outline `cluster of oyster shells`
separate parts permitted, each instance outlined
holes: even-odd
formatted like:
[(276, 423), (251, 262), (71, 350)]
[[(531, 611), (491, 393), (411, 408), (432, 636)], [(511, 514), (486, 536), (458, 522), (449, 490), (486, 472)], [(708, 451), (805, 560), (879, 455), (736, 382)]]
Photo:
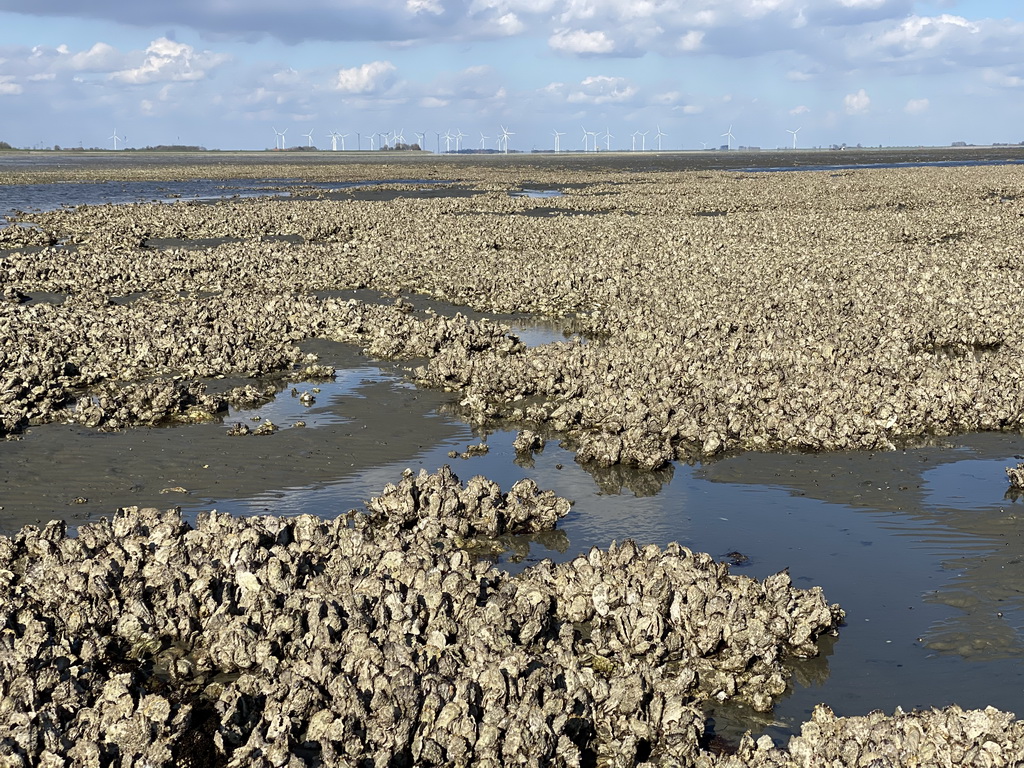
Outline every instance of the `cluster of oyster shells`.
[[(107, 429), (216, 416), (227, 401), (260, 402), (265, 387), (207, 396), (201, 379), (219, 376), (331, 376), (296, 345), (311, 337), (355, 343), (374, 356), (424, 358), (418, 381), (457, 392), (461, 410), (475, 424), (501, 419), (521, 428), (515, 449), (524, 457), (558, 434), (599, 477), (629, 463), (648, 470), (733, 449), (886, 449), (925, 435), (1023, 426), (1024, 274), (1020, 244), (1024, 183), (1015, 167), (864, 171), (839, 174), (631, 173), (437, 165), (418, 169), (425, 179), (461, 179), (461, 195), (393, 199), (266, 200), (89, 207), (16, 215), (0, 236), (0, 434), (15, 435), (31, 423), (78, 420)], [(404, 477), (359, 514), (323, 519), (203, 515), (193, 529), (177, 512), (130, 508), (69, 538), (59, 522), (0, 540), (0, 757), (10, 765), (198, 764), (199, 756), (236, 765), (348, 764), (860, 765), (934, 758), (938, 764), (1013, 765), (1022, 759), (1021, 726), (1006, 713), (942, 711), (840, 719), (821, 708), (785, 751), (747, 738), (736, 755), (715, 755), (701, 745), (701, 702), (733, 698), (764, 710), (785, 686), (784, 656), (813, 654), (815, 636), (835, 629), (843, 614), (816, 590), (795, 590), (784, 573), (757, 583), (682, 547), (612, 546), (559, 566), (543, 563), (513, 577), (475, 560), (474, 553), (493, 536), (550, 527), (569, 507), (526, 483), (505, 493), (483, 478), (462, 485), (445, 473)], [(572, 316), (585, 339), (528, 348), (497, 323), (339, 298), (330, 292), (358, 288), (424, 294), (483, 311)], [(389, 168), (353, 165), (346, 170), (305, 168), (308, 178), (381, 179)], [(506, 194), (526, 182), (565, 188), (565, 196), (540, 200)]]
[(808, 722), (803, 724), (801, 734), (792, 738), (786, 749), (777, 749), (766, 736), (756, 742), (748, 736), (744, 737), (736, 754), (708, 761), (698, 760), (696, 765), (720, 768), (816, 768), (820, 766), (959, 766), (977, 768), (1019, 765), (1024, 753), (1024, 722), (1015, 720), (1013, 715), (993, 708), (965, 711), (955, 705), (923, 712), (906, 713), (899, 709), (892, 717), (876, 711), (866, 716), (839, 718), (827, 707), (819, 704)]
[(1005, 471), (1012, 489), (1017, 490), (1024, 490), (1024, 463), (1018, 463), (1016, 467), (1006, 467)]
[[(538, 184), (573, 185), (562, 198), (510, 198), (507, 190), (523, 183), (525, 170), (458, 169), (471, 196), (358, 200), (276, 200), (89, 207), (20, 216), (33, 227), (8, 227), (76, 246), (7, 254), (2, 271), (5, 287), (97, 297), (160, 290), (187, 293), (171, 310), (187, 324), (182, 329), (155, 313), (172, 350), (156, 366), (204, 361), (208, 371), (263, 373), (295, 363), (289, 341), (317, 335), (357, 342), (377, 356), (428, 356), (420, 382), (459, 390), (471, 419), (519, 419), (525, 428), (556, 430), (569, 437), (582, 461), (656, 468), (674, 460), (738, 449), (881, 449), (931, 434), (1020, 427), (1024, 406), (1020, 367), (1024, 277), (1018, 245), (1024, 188), (1014, 167), (875, 170), (837, 174), (664, 174), (572, 173), (532, 167), (528, 174)], [(591, 343), (565, 342), (530, 350), (507, 343), (449, 344), (465, 328), (426, 328), (412, 344), (402, 339), (402, 321), (431, 325), (399, 305), (390, 318), (361, 307), (362, 318), (308, 292), (362, 287), (423, 293), (483, 310), (575, 315)], [(6, 314), (33, 313), (32, 327), (85, 321), (80, 305), (60, 308), (12, 307)], [(142, 250), (143, 237), (224, 239), (217, 247)], [(92, 309), (117, 327), (151, 307), (143, 308)], [(113, 237), (147, 258), (130, 258), (107, 242)], [(354, 165), (349, 172), (371, 178), (382, 170)], [(145, 363), (128, 352), (127, 374)], [(115, 355), (124, 329), (111, 328)], [(25, 330), (0, 328), (18, 342)], [(221, 332), (231, 343), (205, 341)]]
[(6, 765), (179, 764), (205, 749), (229, 765), (444, 764), (634, 765), (651, 760), (692, 762), (701, 751), (701, 700), (736, 698), (765, 709), (786, 684), (782, 657), (814, 653), (814, 637), (834, 630), (844, 615), (816, 590), (798, 590), (781, 574), (761, 582), (729, 573), (728, 567), (678, 547), (611, 546), (559, 567), (545, 562), (514, 577), (473, 558), (463, 547), (465, 537), (550, 529), (569, 509), (569, 502), (522, 480), (505, 493), (482, 477), (463, 484), (447, 468), (435, 475), (407, 473), (359, 512), (328, 520), (311, 516), (239, 518), (203, 512), (194, 528), (175, 510), (124, 508), (112, 520), (84, 525), (69, 539), (62, 523), (26, 528), (12, 538), (0, 538), (0, 748)]
[(32, 422), (75, 421), (114, 428), (147, 425), (162, 421), (188, 421), (222, 412), (225, 402), (258, 401), (266, 396), (241, 390), (218, 399), (204, 394), (205, 385), (196, 378), (229, 375), (259, 376), (284, 371), (304, 380), (332, 378), (335, 370), (302, 353), (294, 343), (313, 336), (360, 344), (377, 357), (425, 356), (452, 345), (478, 350), (491, 346), (511, 352), (523, 346), (493, 322), (436, 316), (411, 317), (402, 307), (292, 295), (239, 295), (228, 292), (212, 296), (175, 297), (166, 300), (147, 296), (122, 304), (103, 296), (71, 294), (61, 303), (34, 303), (0, 309), (0, 334), (7, 342), (0, 351), (0, 435), (19, 432)]

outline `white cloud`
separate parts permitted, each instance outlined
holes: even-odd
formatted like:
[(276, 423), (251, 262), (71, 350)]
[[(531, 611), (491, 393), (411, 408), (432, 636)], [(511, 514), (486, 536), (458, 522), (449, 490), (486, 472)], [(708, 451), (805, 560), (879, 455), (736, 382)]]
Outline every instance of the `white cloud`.
[(690, 104), (692, 105), (685, 105), (682, 109), (683, 113), (689, 115), (693, 115), (700, 114), (704, 112), (704, 106), (699, 105)]
[(335, 82), (335, 88), (341, 92), (355, 94), (368, 94), (386, 90), (393, 82), (397, 68), (389, 61), (374, 61), (357, 67), (339, 70)]
[(805, 105), (800, 105), (789, 110), (789, 114), (794, 116), (808, 113), (811, 110)]
[(0, 76), (0, 95), (20, 95), (23, 91), (23, 86), (13, 81), (16, 79), (12, 76)]
[(163, 38), (158, 38), (147, 47), (144, 60), (139, 66), (116, 71), (109, 75), (111, 79), (120, 82), (134, 84), (145, 84), (155, 82), (180, 81), (198, 81), (206, 78), (208, 70), (216, 67), (228, 60), (228, 56), (207, 51), (197, 52), (192, 46)]
[(926, 112), (929, 108), (930, 104), (929, 99), (925, 98), (908, 100), (904, 107), (904, 112), (914, 115)]
[(497, 32), (505, 36), (512, 36), (520, 34), (527, 30), (526, 26), (515, 13), (507, 13), (496, 19), (494, 26)]
[(437, 0), (406, 0), (406, 9), (411, 13), (416, 14), (425, 13), (435, 15), (439, 15), (443, 13), (443, 5)]
[(1024, 84), (1024, 78), (995, 68), (986, 68), (982, 73), (982, 79), (987, 83), (996, 87), (1011, 88), (1019, 87)]
[(612, 103), (621, 103), (631, 100), (637, 93), (637, 89), (623, 77), (593, 76), (584, 79), (566, 98), (569, 103), (598, 105)]
[(871, 100), (864, 88), (861, 88), (857, 93), (849, 94), (844, 97), (844, 107), (847, 114), (852, 115), (863, 114), (869, 111)]
[(878, 37), (878, 47), (889, 47), (909, 52), (938, 48), (955, 36), (965, 34), (974, 35), (980, 31), (980, 27), (962, 17), (946, 14), (936, 17), (910, 16), (896, 27), (891, 29)]
[(441, 108), (449, 106), (450, 101), (444, 99), (440, 99), (432, 96), (428, 96), (419, 100), (419, 106), (430, 109), (435, 108)]
[[(103, 42), (97, 42), (87, 51), (71, 54), (67, 64), (74, 71), (110, 72), (124, 65), (125, 59), (123, 55), (112, 46)], [(62, 46), (56, 50), (63, 55), (69, 54), (66, 46)]]
[(615, 43), (603, 31), (589, 32), (581, 30), (563, 30), (557, 31), (549, 38), (548, 42), (551, 48), (562, 52), (580, 55), (587, 55), (610, 54), (615, 50)]
[(705, 34), (703, 31), (691, 30), (680, 37), (678, 45), (679, 50), (687, 52), (693, 52), (699, 50), (702, 46)]

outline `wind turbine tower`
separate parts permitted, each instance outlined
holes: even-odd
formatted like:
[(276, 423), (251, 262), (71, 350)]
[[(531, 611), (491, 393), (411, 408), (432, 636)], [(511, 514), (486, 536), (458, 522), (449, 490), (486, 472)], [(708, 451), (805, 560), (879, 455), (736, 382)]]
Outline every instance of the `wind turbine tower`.
[(650, 131), (645, 131), (643, 132), (639, 132), (641, 137), (642, 143), (641, 151), (646, 151), (646, 137)]
[(727, 146), (728, 150), (732, 150), (732, 142), (735, 138), (731, 132), (732, 125), (730, 125), (728, 131), (720, 136), (727, 137)]
[(313, 130), (311, 129), (307, 134), (303, 134), (307, 139), (307, 146), (311, 148), (313, 147), (312, 137), (313, 135)]
[(332, 144), (332, 151), (337, 151), (337, 141), (340, 135), (335, 131), (333, 131), (328, 134), (328, 136), (331, 140)]
[(656, 137), (658, 141), (658, 152), (662, 151), (662, 140), (663, 136), (664, 137), (668, 135), (660, 131), (660, 124), (657, 128)]
[[(606, 151), (610, 151), (610, 139), (615, 137), (610, 133), (610, 131), (606, 126), (606, 131), (604, 135), (605, 142), (606, 146)], [(596, 145), (596, 136), (595, 138), (595, 147)]]
[(287, 130), (286, 128), (284, 131), (278, 131), (274, 127), (275, 137), (275, 149), (279, 149), (281, 150), (285, 149), (285, 139), (284, 137)]
[(797, 149), (797, 135), (801, 128), (797, 128), (799, 129), (791, 130), (787, 129), (787, 132), (791, 133), (793, 138), (792, 139), (792, 149)]
[(504, 150), (504, 154), (508, 155), (508, 140), (511, 135), (514, 135), (514, 133), (509, 131), (503, 126), (501, 126), (501, 130), (502, 134), (501, 139), (503, 143)]
[(559, 154), (560, 150), (560, 137), (566, 133), (555, 130), (553, 131), (554, 141), (554, 152)]
[(111, 137), (109, 137), (113, 143), (113, 149), (116, 151), (118, 148), (118, 141), (124, 141), (124, 137), (119, 137), (116, 132), (116, 127), (113, 132)]
[(489, 137), (485, 136), (481, 131), (480, 136), (480, 150), (484, 150), (486, 149), (485, 144), (486, 140), (491, 137)]

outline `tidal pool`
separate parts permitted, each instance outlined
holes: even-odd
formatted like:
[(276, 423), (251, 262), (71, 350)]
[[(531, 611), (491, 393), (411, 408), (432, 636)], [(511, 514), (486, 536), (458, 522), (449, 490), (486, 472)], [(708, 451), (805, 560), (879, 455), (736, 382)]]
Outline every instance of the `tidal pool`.
[[(1024, 449), (1021, 435), (983, 434), (946, 439), (892, 453), (740, 454), (705, 465), (677, 464), (655, 473), (581, 466), (555, 438), (529, 459), (514, 454), (514, 430), (479, 431), (453, 416), (454, 395), (415, 388), (404, 379), (405, 367), (368, 360), (348, 345), (314, 341), (311, 347), (339, 370), (335, 382), (295, 382), (297, 393), (320, 389), (308, 407), (286, 386), (262, 408), (230, 412), (223, 423), (103, 433), (65, 424), (34, 427), (19, 441), (0, 442), (0, 527), (9, 535), (21, 525), (60, 517), (74, 523), (112, 514), (119, 505), (180, 506), (189, 518), (211, 508), (242, 515), (307, 513), (331, 517), (359, 507), (408, 468), (431, 472), (448, 463), (463, 481), (479, 473), (507, 487), (524, 476), (574, 501), (574, 509), (553, 534), (507, 541), (511, 549), (496, 560), (501, 567), (517, 571), (543, 558), (566, 560), (587, 549), (627, 538), (663, 545), (673, 541), (737, 563), (733, 571), (760, 578), (787, 568), (796, 586), (822, 586), (829, 601), (841, 603), (849, 618), (838, 639), (823, 639), (821, 658), (793, 663), (794, 685), (769, 716), (730, 705), (710, 710), (716, 732), (732, 740), (748, 728), (781, 741), (798, 729), (816, 703), (826, 702), (840, 715), (956, 704), (1016, 711), (1024, 680), (1024, 545), (1019, 523), (1024, 504), (1008, 494), (1004, 470)], [(229, 424), (258, 416), (283, 427), (274, 435), (228, 437)], [(448, 457), (484, 440), (488, 453), (463, 460)]]

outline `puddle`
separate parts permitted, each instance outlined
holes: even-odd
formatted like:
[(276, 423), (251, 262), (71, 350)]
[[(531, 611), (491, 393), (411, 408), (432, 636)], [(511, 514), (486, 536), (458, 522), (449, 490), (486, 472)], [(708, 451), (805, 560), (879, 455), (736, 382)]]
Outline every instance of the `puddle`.
[(546, 199), (562, 197), (563, 193), (559, 190), (547, 189), (523, 189), (508, 192), (510, 197), (521, 197), (537, 199)]
[[(925, 497), (924, 505), (934, 508), (946, 508), (983, 510), (1012, 504), (1012, 499), (1005, 498), (1009, 483), (1004, 468), (1015, 465), (1019, 460), (1013, 454), (997, 459), (967, 459), (950, 463), (923, 473)], [(1016, 506), (1024, 512), (1024, 503)]]
[[(316, 194), (331, 196), (363, 192), (390, 185), (410, 185), (415, 193), (417, 186), (428, 185), (427, 191), (443, 190), (448, 183), (430, 180), (408, 179), (350, 182), (316, 182), (287, 178), (262, 179), (196, 179), (181, 181), (94, 181), (7, 185), (0, 185), (0, 218), (15, 216), (18, 211), (47, 211), (82, 205), (120, 204), (149, 202), (170, 203), (185, 200), (208, 202), (235, 198), (278, 197), (290, 195), (301, 197)], [(400, 194), (390, 190), (389, 196)]]
[[(260, 423), (269, 421), (281, 428), (295, 427), (298, 423), (302, 427), (313, 428), (334, 424), (341, 424), (352, 421), (352, 415), (344, 415), (362, 407), (360, 401), (366, 401), (366, 395), (360, 390), (369, 384), (378, 383), (387, 379), (379, 368), (366, 366), (338, 371), (333, 381), (295, 382), (279, 392), (273, 400), (257, 408), (242, 409), (230, 408), (224, 422), (242, 422), (254, 428)], [(402, 385), (399, 380), (390, 380), (394, 386)]]

